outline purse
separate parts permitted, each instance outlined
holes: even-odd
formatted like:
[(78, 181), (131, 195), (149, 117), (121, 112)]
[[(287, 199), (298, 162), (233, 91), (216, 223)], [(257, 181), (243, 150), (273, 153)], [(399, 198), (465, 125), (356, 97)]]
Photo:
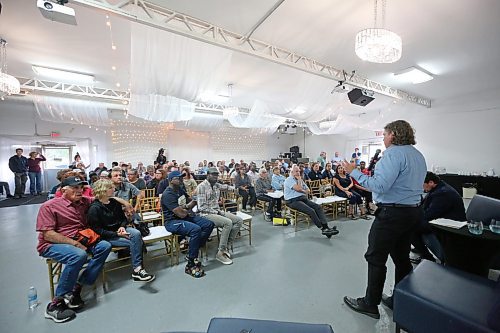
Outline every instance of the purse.
[(139, 231), (140, 231), (142, 237), (146, 237), (146, 236), (150, 235), (150, 230), (148, 224), (144, 222), (134, 222), (134, 227)]
[(96, 244), (100, 239), (100, 235), (98, 234), (93, 230), (89, 228), (78, 231), (78, 233), (72, 238), (75, 240), (82, 244), (82, 245), (86, 247), (90, 247)]

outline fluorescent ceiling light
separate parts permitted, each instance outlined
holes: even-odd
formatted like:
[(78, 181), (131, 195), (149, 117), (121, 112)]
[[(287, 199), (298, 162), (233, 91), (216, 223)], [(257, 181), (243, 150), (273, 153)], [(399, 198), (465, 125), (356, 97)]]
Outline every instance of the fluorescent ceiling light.
[(426, 82), (433, 79), (433, 76), (429, 73), (421, 69), (415, 67), (411, 67), (393, 74), (397, 77), (397, 78), (406, 81), (411, 82), (415, 84)]
[(32, 68), (35, 73), (39, 75), (52, 78), (61, 81), (72, 83), (93, 83), (95, 79), (93, 75), (79, 73), (68, 71), (57, 69), (49, 68), (33, 65)]

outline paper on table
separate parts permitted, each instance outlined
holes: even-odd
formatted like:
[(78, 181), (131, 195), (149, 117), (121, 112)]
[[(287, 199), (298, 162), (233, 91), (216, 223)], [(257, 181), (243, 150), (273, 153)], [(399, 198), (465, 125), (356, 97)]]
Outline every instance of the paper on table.
[(440, 218), (442, 219), (438, 219), (430, 221), (428, 222), (437, 225), (439, 225), (456, 229), (459, 229), (467, 225), (467, 222), (465, 221), (457, 221), (448, 219)]
[(279, 197), (280, 199), (283, 195), (283, 192), (281, 191), (273, 191), (275, 192), (270, 192), (266, 194), (267, 196), (278, 199)]

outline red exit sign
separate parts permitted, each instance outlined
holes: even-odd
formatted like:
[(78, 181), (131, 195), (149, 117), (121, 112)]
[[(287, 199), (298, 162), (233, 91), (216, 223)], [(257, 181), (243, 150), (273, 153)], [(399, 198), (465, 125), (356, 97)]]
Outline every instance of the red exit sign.
[(61, 136), (60, 132), (52, 132), (51, 131), (50, 136), (54, 138), (55, 137), (59, 137)]
[(375, 131), (375, 136), (378, 137), (383, 136), (383, 131)]

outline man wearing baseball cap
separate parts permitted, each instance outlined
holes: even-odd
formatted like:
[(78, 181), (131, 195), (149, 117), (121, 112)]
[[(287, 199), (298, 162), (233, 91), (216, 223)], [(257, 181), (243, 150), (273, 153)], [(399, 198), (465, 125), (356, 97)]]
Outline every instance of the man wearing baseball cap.
[(204, 217), (193, 215), (192, 208), (196, 205), (196, 201), (192, 200), (181, 185), (183, 174), (177, 170), (169, 173), (168, 177), (169, 185), (161, 197), (161, 205), (165, 220), (165, 226), (166, 230), (174, 234), (190, 237), (188, 257), (187, 258), (188, 262), (185, 268), (185, 272), (195, 278), (199, 278), (206, 275), (198, 258), (199, 252), (199, 248), (204, 246), (214, 227), (214, 223)]
[[(231, 187), (217, 182), (219, 174), (218, 169), (214, 167), (210, 167), (207, 172), (207, 178), (197, 186), (196, 191), (197, 195), (198, 209), (201, 215), (214, 223), (216, 227), (221, 227), (222, 231), (219, 243), (219, 248), (215, 258), (223, 264), (228, 265), (233, 263), (228, 248), (228, 242), (232, 242), (238, 233), (243, 222), (241, 218), (233, 214), (221, 210), (219, 206), (220, 193), (220, 189), (227, 190)], [(234, 190), (234, 186), (230, 188)]]
[[(45, 317), (59, 323), (73, 319), (76, 315), (73, 309), (80, 309), (85, 305), (80, 295), (83, 285), (93, 285), (98, 276), (111, 249), (111, 244), (106, 241), (100, 241), (88, 248), (73, 238), (82, 230), (88, 228), (86, 213), (91, 203), (92, 199), (82, 196), (83, 186), (89, 184), (77, 176), (71, 176), (62, 180), (61, 187), (62, 196), (46, 201), (40, 208), (37, 219), (36, 230), (39, 234), (37, 250), (40, 256), (52, 259), (64, 265), (56, 291), (54, 299), (47, 305)], [(87, 266), (79, 277), (80, 270), (88, 260)], [(91, 254), (90, 261), (87, 254)]]

